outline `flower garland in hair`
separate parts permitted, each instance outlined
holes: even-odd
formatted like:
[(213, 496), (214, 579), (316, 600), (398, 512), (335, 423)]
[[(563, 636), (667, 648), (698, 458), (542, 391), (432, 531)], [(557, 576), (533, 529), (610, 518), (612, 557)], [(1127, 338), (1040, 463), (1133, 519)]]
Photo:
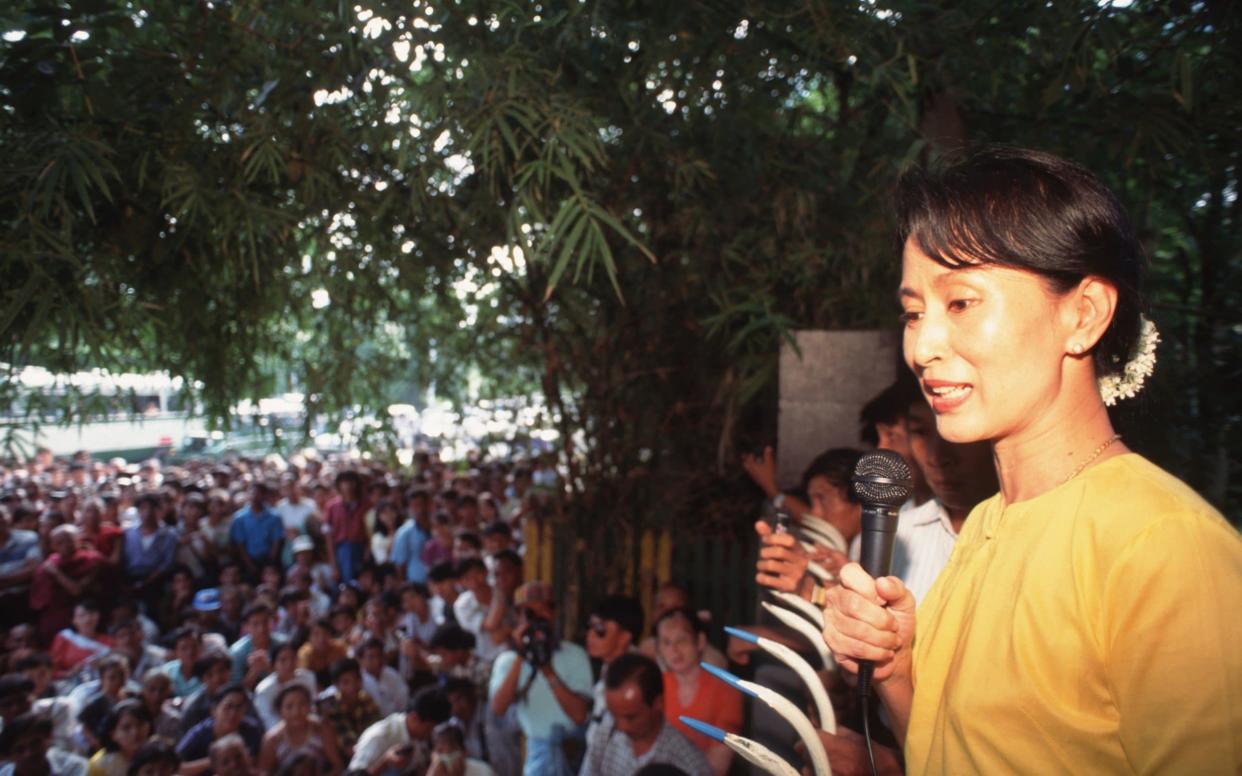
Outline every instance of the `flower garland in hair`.
[(1156, 352), (1160, 336), (1155, 324), (1144, 316), (1140, 316), (1141, 332), (1135, 347), (1120, 374), (1109, 374), (1098, 378), (1097, 382), (1099, 391), (1106, 406), (1113, 406), (1121, 399), (1134, 397), (1142, 388), (1147, 378), (1153, 373), (1156, 362)]

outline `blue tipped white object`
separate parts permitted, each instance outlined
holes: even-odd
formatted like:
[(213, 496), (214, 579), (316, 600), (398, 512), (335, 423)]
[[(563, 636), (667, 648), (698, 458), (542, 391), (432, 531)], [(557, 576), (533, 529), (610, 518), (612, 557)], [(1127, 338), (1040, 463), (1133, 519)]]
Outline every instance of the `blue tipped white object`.
[(725, 631), (729, 634), (744, 641), (755, 644), (794, 671), (806, 686), (812, 697), (820, 724), (820, 729), (836, 735), (835, 715), (823, 684), (819, 677), (807, 661), (793, 650), (782, 644), (737, 628), (726, 626)]
[(713, 725), (682, 715), (679, 719), (689, 727), (713, 740), (722, 743), (747, 761), (775, 776), (800, 776), (797, 770), (788, 762), (754, 740), (729, 733)]
[(817, 732), (808, 717), (790, 701), (775, 691), (752, 682), (740, 679), (729, 672), (706, 663), (701, 663), (702, 668), (734, 688), (763, 702), (792, 725), (802, 740), (810, 757), (813, 771), (816, 776), (832, 776), (825, 750)]

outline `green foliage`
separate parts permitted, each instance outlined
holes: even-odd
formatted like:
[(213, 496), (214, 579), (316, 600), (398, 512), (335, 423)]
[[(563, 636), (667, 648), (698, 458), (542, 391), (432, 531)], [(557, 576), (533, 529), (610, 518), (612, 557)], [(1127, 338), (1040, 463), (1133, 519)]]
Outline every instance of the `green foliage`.
[(1051, 3), (803, 2), (436, 2), (307, 3), (23, 0), (0, 12), (0, 28), (26, 33), (0, 46), (0, 211), (8, 227), (0, 238), (0, 358), (13, 365), (159, 367), (201, 381), (205, 411), (222, 420), (236, 398), (262, 395), (290, 375), (323, 414), (408, 398), (422, 386), (465, 399), (475, 376), (492, 396), (542, 392), (562, 428), (580, 525), (598, 538), (619, 526), (672, 520), (737, 528), (750, 492), (734, 475), (737, 451), (771, 438), (774, 428), (776, 351), (791, 329), (891, 325), (896, 266), (886, 195), (903, 167), (968, 140), (1027, 144), (1071, 156), (1105, 175), (1132, 208), (1153, 258), (1153, 313), (1166, 335), (1156, 387), (1131, 414), (1139, 446), (1223, 505), (1242, 504), (1238, 473), (1238, 317), (1239, 51), (1235, 11), (1228, 4), (1142, 1), (1120, 8), (1093, 0)]

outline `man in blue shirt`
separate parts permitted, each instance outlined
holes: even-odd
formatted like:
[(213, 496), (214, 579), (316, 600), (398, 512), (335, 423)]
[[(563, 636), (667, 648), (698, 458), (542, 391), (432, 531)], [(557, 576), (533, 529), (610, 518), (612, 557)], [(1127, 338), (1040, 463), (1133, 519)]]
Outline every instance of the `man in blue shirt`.
[(139, 523), (126, 529), (124, 536), (122, 560), (125, 574), (133, 594), (150, 608), (163, 595), (163, 582), (174, 561), (178, 540), (174, 530), (160, 523), (159, 516), (160, 497), (154, 493), (147, 493), (138, 497), (135, 505), (139, 516)]
[(430, 494), (424, 489), (416, 488), (411, 490), (407, 499), (411, 519), (407, 521), (399, 528), (394, 537), (390, 558), (391, 562), (398, 568), (404, 568), (407, 581), (425, 584), (427, 580), (428, 569), (422, 558), (422, 549), (429, 538), (430, 508)]
[(282, 519), (268, 507), (269, 489), (263, 482), (256, 482), (253, 487), (251, 502), (235, 514), (230, 530), (230, 542), (236, 547), (246, 575), (252, 580), (257, 579), (262, 565), (268, 563), (279, 565), (284, 539), (284, 528)]

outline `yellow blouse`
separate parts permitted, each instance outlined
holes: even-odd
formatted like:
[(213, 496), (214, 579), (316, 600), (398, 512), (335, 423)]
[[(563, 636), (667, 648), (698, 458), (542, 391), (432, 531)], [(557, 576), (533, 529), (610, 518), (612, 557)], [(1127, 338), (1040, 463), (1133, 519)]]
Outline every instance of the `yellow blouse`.
[(1063, 485), (1028, 501), (1007, 505), (999, 495), (977, 506), (966, 522), (949, 562), (919, 609), (913, 659), (915, 692), (906, 744), (908, 774), (1009, 773), (1236, 773), (1242, 771), (1242, 539), (1220, 514), (1184, 484), (1136, 454), (1125, 454), (1105, 461)]

